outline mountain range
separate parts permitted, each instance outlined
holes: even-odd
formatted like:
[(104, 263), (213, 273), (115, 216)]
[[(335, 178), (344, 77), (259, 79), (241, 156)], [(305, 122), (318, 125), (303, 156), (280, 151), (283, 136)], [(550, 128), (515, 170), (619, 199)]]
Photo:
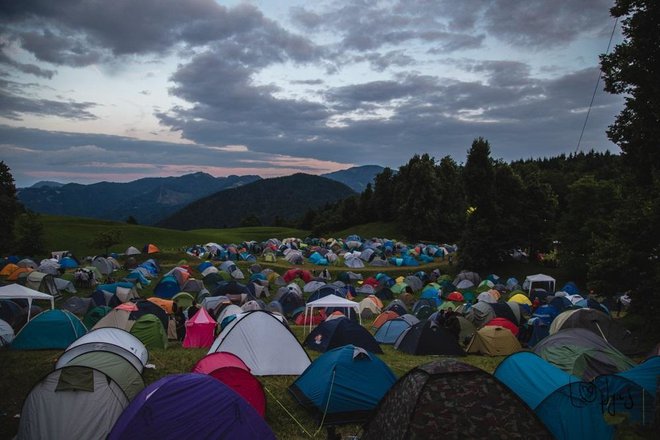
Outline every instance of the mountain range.
[[(16, 193), (20, 201), (25, 207), (38, 213), (84, 217), (118, 221), (123, 221), (132, 216), (138, 223), (148, 225), (159, 224), (191, 203), (222, 191), (233, 189), (262, 180), (268, 180), (255, 175), (215, 177), (205, 173), (199, 172), (178, 177), (146, 178), (124, 183), (102, 182), (86, 185), (74, 183), (63, 184), (58, 182), (45, 181), (39, 182), (28, 188), (19, 188)], [(383, 168), (379, 166), (368, 165), (349, 169), (314, 177), (343, 183), (355, 192), (362, 192)], [(303, 196), (307, 191), (297, 191), (293, 186), (289, 192), (299, 195), (301, 209), (305, 206), (316, 206), (314, 200), (307, 200)], [(344, 189), (337, 191), (334, 187), (326, 197), (321, 194), (321, 199), (336, 201), (336, 194), (347, 194)], [(265, 193), (257, 191), (249, 197), (269, 197)], [(301, 213), (297, 211), (295, 216), (279, 216), (283, 219), (301, 216), (305, 209)], [(297, 185), (301, 179), (292, 179), (289, 184)], [(236, 203), (241, 204), (240, 197), (231, 197)], [(231, 210), (243, 212), (243, 208), (239, 206)], [(316, 189), (324, 186), (313, 184)], [(233, 222), (222, 222), (222, 226)], [(299, 206), (298, 202), (291, 205)]]
[(260, 180), (237, 188), (221, 191), (191, 203), (171, 216), (157, 223), (156, 226), (173, 229), (199, 229), (233, 227), (240, 226), (242, 221), (248, 217), (257, 218), (260, 225), (273, 226), (278, 218), (286, 221), (302, 217), (307, 210), (318, 208), (328, 203), (339, 201), (356, 194), (353, 190), (344, 184), (324, 177), (299, 173), (294, 175)]

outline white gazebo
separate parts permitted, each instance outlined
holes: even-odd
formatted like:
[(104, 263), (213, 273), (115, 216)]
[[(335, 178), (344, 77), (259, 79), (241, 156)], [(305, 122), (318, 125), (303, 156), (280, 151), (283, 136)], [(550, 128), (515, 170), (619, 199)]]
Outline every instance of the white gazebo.
[[(357, 315), (361, 325), (361, 317), (359, 311), (359, 303), (341, 297), (333, 294), (331, 294), (317, 300), (307, 303), (305, 307), (305, 322), (307, 322), (308, 315), (311, 317), (315, 308), (323, 308), (334, 307), (349, 308), (349, 319), (350, 317), (350, 309), (353, 309)], [(310, 318), (309, 330), (311, 331), (312, 325), (312, 321)]]
[(523, 288), (530, 294), (535, 283), (537, 285), (541, 284), (545, 286), (549, 287), (549, 293), (551, 294), (555, 292), (555, 287), (556, 279), (548, 275), (542, 274), (536, 274), (527, 276), (523, 284)]
[[(34, 290), (18, 284), (12, 284), (6, 286), (0, 287), (0, 299), (26, 299), (28, 303), (28, 310), (30, 310), (33, 300), (46, 300), (50, 301), (52, 310), (54, 307), (54, 296)], [(30, 318), (30, 314), (28, 311), (28, 322)]]

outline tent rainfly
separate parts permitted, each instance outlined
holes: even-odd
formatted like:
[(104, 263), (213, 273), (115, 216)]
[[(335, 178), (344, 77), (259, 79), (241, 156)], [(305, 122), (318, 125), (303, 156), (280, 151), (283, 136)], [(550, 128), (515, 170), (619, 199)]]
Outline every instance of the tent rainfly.
[[(26, 299), (28, 303), (28, 310), (30, 310), (32, 305), (33, 300), (46, 300), (50, 301), (51, 309), (54, 309), (54, 296), (44, 293), (16, 284), (11, 284), (6, 286), (0, 287), (0, 299)], [(30, 319), (30, 315), (28, 312), (28, 322)]]
[[(358, 317), (361, 325), (361, 317), (359, 311), (359, 303), (331, 294), (314, 301), (307, 303), (305, 307), (305, 322), (307, 322), (308, 313), (311, 317), (315, 308), (326, 308), (330, 307), (345, 308), (349, 309), (349, 319), (350, 317), (350, 309), (353, 309)], [(312, 322), (310, 319), (309, 329), (311, 332)]]

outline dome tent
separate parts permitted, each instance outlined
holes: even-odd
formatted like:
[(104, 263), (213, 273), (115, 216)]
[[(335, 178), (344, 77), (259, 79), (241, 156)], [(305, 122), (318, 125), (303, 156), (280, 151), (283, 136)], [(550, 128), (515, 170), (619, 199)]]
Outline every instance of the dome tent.
[(15, 338), (12, 343), (12, 349), (21, 350), (58, 349), (64, 349), (71, 343), (85, 334), (87, 330), (81, 320), (70, 312), (64, 310), (54, 309), (41, 313), (31, 320), (17, 333)]
[(209, 375), (219, 380), (232, 389), (242, 397), (263, 417), (265, 416), (266, 406), (266, 400), (262, 384), (250, 373), (249, 367), (238, 357), (231, 353), (225, 352), (211, 353), (199, 360), (192, 369), (191, 372)]
[(552, 439), (551, 435), (530, 409), (513, 393), (492, 375), (472, 366), (450, 358), (445, 358), (421, 365), (409, 371), (397, 381), (382, 399), (367, 426), (361, 440), (396, 440), (429, 438), (429, 430), (441, 433), (442, 438), (467, 439), (499, 438), (516, 439)]
[(310, 358), (286, 324), (281, 321), (282, 317), (262, 310), (239, 313), (221, 332), (215, 340), (208, 353), (224, 351), (232, 353), (242, 359), (255, 376), (270, 375), (299, 375), (310, 365)]
[(166, 376), (148, 386), (136, 397), (121, 415), (108, 436), (108, 440), (147, 438), (214, 438), (259, 439), (275, 439), (274, 435), (261, 416), (241, 397), (225, 384), (210, 376), (193, 373)]
[(129, 400), (119, 385), (110, 377), (101, 371), (93, 368), (82, 366), (67, 366), (53, 371), (36, 384), (25, 400), (21, 413), (18, 435), (19, 439), (42, 438), (83, 439), (105, 439), (124, 409), (128, 406)]
[(300, 405), (315, 413), (324, 425), (355, 423), (367, 421), (373, 410), (384, 395), (395, 382), (396, 377), (385, 363), (372, 353), (351, 344), (336, 348), (325, 353), (315, 360), (296, 380), (288, 389)]

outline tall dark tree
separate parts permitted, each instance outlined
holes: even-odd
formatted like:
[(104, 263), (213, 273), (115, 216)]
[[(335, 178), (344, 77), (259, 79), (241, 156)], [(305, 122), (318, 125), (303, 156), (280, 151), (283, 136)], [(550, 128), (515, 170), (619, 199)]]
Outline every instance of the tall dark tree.
[(38, 214), (31, 211), (27, 211), (17, 217), (15, 228), (15, 251), (18, 255), (35, 256), (42, 254), (45, 250), (45, 233), (43, 225)]
[(496, 220), (494, 197), (494, 178), (493, 161), (490, 155), (490, 144), (482, 138), (474, 139), (468, 154), (467, 160), (463, 170), (463, 181), (468, 205), (466, 225), (459, 246), (459, 258), (461, 266), (474, 270), (488, 269), (498, 260), (498, 252), (495, 246), (493, 225)]
[(624, 17), (622, 27), (624, 39), (610, 54), (601, 56), (601, 65), (606, 90), (611, 93), (626, 95), (624, 109), (609, 128), (608, 137), (621, 148), (623, 155), (640, 182), (644, 185), (650, 185), (654, 176), (660, 171), (660, 149), (658, 145), (660, 138), (660, 88), (657, 83), (660, 75), (660, 4), (657, 0), (617, 0), (610, 13), (616, 17)]
[(373, 207), (373, 191), (372, 184), (368, 183), (364, 191), (361, 193), (359, 203), (360, 223), (366, 223), (374, 221), (377, 219), (376, 213)]
[(450, 243), (455, 243), (459, 241), (465, 226), (465, 213), (467, 208), (461, 175), (461, 169), (453, 159), (449, 156), (445, 156), (440, 162), (437, 168), (438, 178), (438, 191), (440, 198), (440, 202), (437, 222), (438, 226), (437, 231), (439, 241)]
[(391, 168), (386, 167), (374, 178), (374, 193), (372, 199), (372, 205), (379, 220), (387, 222), (394, 220), (394, 211), (395, 211), (393, 203), (394, 187), (394, 174)]
[(440, 199), (438, 191), (438, 176), (434, 159), (427, 154), (420, 156), (415, 154), (406, 165), (400, 167), (396, 179), (394, 202), (397, 208), (397, 222), (403, 234), (410, 239), (417, 240), (436, 240), (438, 235), (437, 222)]
[(118, 229), (111, 229), (99, 233), (93, 238), (90, 244), (91, 247), (97, 249), (103, 249), (106, 255), (108, 254), (110, 248), (113, 246), (121, 243), (122, 231)]
[(16, 189), (14, 181), (10, 168), (6, 165), (4, 161), (0, 161), (0, 232), (0, 256), (9, 253), (12, 247), (12, 243), (15, 219), (21, 210), (21, 206), (18, 201), (16, 193)]
[[(658, 145), (660, 138), (660, 88), (658, 82), (660, 69), (660, 2), (653, 0), (617, 0), (610, 13), (616, 17), (623, 17), (622, 31), (625, 40), (616, 46), (612, 53), (601, 57), (601, 64), (606, 90), (612, 93), (625, 94), (625, 107), (608, 131), (608, 137), (622, 149), (626, 173), (634, 179), (623, 179), (624, 202), (617, 212), (611, 214), (608, 236), (597, 242), (589, 261), (591, 282), (623, 287), (627, 283), (627, 288), (632, 290), (632, 310), (643, 316), (648, 328), (654, 328), (660, 321), (660, 294), (657, 290), (660, 280), (660, 240), (657, 232), (660, 228), (660, 201), (658, 195), (660, 188), (660, 149)], [(608, 250), (621, 250), (617, 258), (608, 258)]]

